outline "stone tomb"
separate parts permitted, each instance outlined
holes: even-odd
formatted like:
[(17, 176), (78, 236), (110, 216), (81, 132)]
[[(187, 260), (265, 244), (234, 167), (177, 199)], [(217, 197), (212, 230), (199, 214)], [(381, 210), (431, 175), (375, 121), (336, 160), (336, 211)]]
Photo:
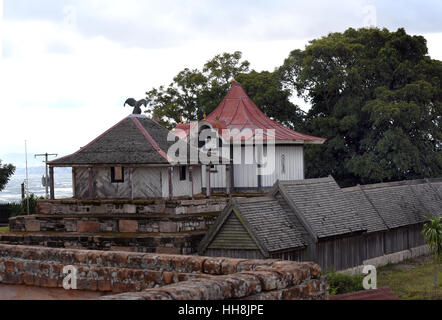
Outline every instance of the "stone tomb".
[(327, 299), (327, 285), (318, 264), (271, 260), (246, 260), (189, 256), (96, 251), (0, 245), (0, 289), (16, 286), (25, 286), (33, 288), (62, 289), (66, 275), (62, 271), (67, 265), (77, 269), (77, 289), (79, 293), (96, 292), (104, 295), (103, 300), (229, 300), (236, 299), (267, 300), (318, 300)]
[(22, 245), (30, 245), (60, 248), (79, 248), (95, 250), (117, 250), (150, 253), (189, 254), (196, 253), (200, 241), (226, 204), (229, 199), (225, 197), (194, 200), (134, 200), (66, 200), (38, 201), (37, 215), (16, 217), (10, 219), (10, 233), (0, 235), (0, 243)]

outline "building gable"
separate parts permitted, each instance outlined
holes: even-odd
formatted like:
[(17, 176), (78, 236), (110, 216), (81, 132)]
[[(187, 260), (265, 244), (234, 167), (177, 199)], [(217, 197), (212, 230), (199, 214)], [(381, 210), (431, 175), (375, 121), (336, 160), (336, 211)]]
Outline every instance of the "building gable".
[(213, 239), (211, 243), (206, 247), (209, 249), (229, 249), (252, 250), (259, 250), (258, 246), (244, 226), (234, 212), (232, 211), (227, 219)]

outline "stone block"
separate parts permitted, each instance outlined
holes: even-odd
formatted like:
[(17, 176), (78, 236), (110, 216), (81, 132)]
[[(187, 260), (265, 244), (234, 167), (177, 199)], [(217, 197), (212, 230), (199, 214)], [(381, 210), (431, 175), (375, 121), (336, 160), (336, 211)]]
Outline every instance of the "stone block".
[(130, 247), (124, 247), (116, 246), (112, 246), (111, 249), (111, 251), (122, 252), (135, 252), (136, 248)]
[(25, 222), (25, 226), (26, 232), (40, 232), (41, 224), (40, 226), (40, 221), (34, 220), (26, 220)]
[(98, 291), (105, 292), (111, 292), (112, 290), (111, 281), (109, 280), (98, 280)]
[(119, 223), (119, 231), (125, 233), (137, 233), (138, 231), (138, 222), (134, 220), (120, 220)]
[(137, 206), (135, 205), (129, 204), (125, 204), (123, 207), (123, 212), (126, 214), (136, 214), (137, 212)]
[(156, 249), (156, 253), (161, 254), (181, 254), (181, 249), (179, 248), (175, 248), (161, 247), (157, 247)]
[(161, 233), (173, 233), (177, 232), (177, 224), (174, 222), (160, 222), (159, 225), (159, 229)]
[(99, 231), (99, 222), (93, 221), (78, 221), (77, 224), (77, 232), (82, 233), (98, 233)]

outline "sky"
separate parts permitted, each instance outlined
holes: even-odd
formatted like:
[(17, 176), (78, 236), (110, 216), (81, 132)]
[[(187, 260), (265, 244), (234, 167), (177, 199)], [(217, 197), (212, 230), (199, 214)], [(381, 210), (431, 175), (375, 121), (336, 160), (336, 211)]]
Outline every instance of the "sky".
[[(429, 53), (432, 58), (442, 60), (442, 2), (437, 0), (405, 1), (345, 0), (336, 1), (250, 0), (150, 0), (0, 0), (0, 160), (13, 163), (20, 167), (24, 165), (24, 143), (26, 139), (31, 159), (34, 153), (55, 153), (62, 155), (73, 153), (132, 112), (131, 108), (123, 108), (124, 101), (130, 97), (141, 99), (150, 88), (170, 83), (175, 75), (185, 68), (201, 68), (204, 63), (218, 53), (241, 51), (253, 69), (272, 71), (282, 63), (293, 49), (303, 49), (309, 40), (324, 36), (331, 32), (341, 32), (350, 27), (356, 28), (372, 26), (394, 30), (403, 26), (408, 33), (424, 35), (428, 41)], [(309, 107), (298, 100), (304, 110)], [(41, 162), (30, 159), (31, 165)]]

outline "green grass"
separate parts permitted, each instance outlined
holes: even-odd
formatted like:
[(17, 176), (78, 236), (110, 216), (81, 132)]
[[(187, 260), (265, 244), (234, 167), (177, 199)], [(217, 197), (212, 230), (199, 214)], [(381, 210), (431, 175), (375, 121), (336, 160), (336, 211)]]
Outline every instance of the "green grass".
[(0, 227), (0, 233), (4, 233), (9, 232), (9, 227)]
[(430, 257), (426, 257), (417, 259), (405, 261), (399, 264), (385, 266), (378, 269), (378, 287), (389, 286), (392, 290), (400, 299), (407, 300), (442, 300), (442, 267), (439, 265), (438, 278), (438, 290), (436, 291), (433, 285), (433, 276), (434, 266)]

